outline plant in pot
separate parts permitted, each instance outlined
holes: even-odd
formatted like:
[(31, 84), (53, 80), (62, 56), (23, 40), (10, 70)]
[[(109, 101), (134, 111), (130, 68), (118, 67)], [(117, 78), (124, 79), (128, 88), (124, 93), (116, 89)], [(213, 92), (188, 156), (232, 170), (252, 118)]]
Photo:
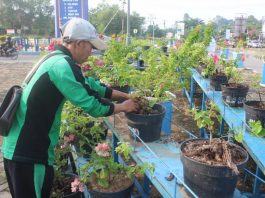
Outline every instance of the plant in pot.
[[(183, 164), (184, 174), (184, 182), (200, 197), (215, 197), (219, 198), (228, 197), (232, 197), (235, 189), (238, 175), (240, 170), (244, 168), (248, 159), (248, 153), (239, 146), (228, 141), (222, 138), (216, 138), (212, 139), (191, 139), (186, 141), (181, 144), (181, 160)], [(211, 133), (213, 133), (213, 123), (212, 119), (216, 116), (211, 115), (211, 111), (207, 109), (208, 113), (203, 115), (203, 117), (199, 111), (196, 116), (198, 127), (204, 127), (210, 132), (210, 138), (212, 137)]]
[(128, 46), (123, 43), (115, 41), (112, 41), (104, 55), (103, 59), (106, 65), (105, 70), (100, 72), (99, 76), (101, 80), (109, 85), (114, 89), (128, 93), (130, 89), (130, 86), (132, 86), (138, 82), (134, 80), (136, 76), (137, 77), (139, 73), (134, 66), (129, 65), (129, 60), (133, 59), (137, 59), (137, 56), (138, 58), (140, 52), (138, 51), (134, 45)]
[(147, 170), (152, 173), (155, 168), (147, 163), (142, 164), (144, 165), (126, 164), (130, 159), (130, 155), (132, 151), (132, 147), (130, 147), (128, 143), (119, 143), (117, 147), (115, 148), (115, 152), (123, 158), (124, 162), (123, 164), (114, 161), (114, 159), (111, 155), (111, 147), (106, 143), (99, 143), (92, 154), (90, 160), (81, 168), (82, 174), (82, 180), (88, 187), (91, 197), (102, 198), (127, 198), (131, 197), (131, 193), (133, 188), (134, 182), (134, 177), (139, 174), (144, 174), (144, 171)]
[(229, 82), (221, 85), (222, 95), (223, 101), (230, 106), (235, 107), (242, 107), (246, 99), (246, 96), (250, 87), (239, 82), (243, 81), (242, 80), (242, 75), (240, 71), (235, 67), (233, 65), (229, 67), (226, 67), (226, 75), (229, 76), (230, 76)]
[[(160, 53), (159, 61), (157, 61), (157, 52), (155, 49), (152, 54), (149, 52), (150, 55), (147, 60), (149, 66), (146, 70), (142, 72), (137, 85), (135, 85), (136, 94), (132, 97), (139, 105), (140, 109), (138, 112), (126, 113), (125, 115), (127, 119), (128, 124), (130, 127), (138, 129), (140, 138), (146, 142), (151, 142), (160, 139), (162, 123), (165, 112), (165, 108), (161, 103), (167, 102), (170, 98), (166, 93), (166, 91), (174, 91), (181, 87), (178, 79), (179, 75), (175, 70), (175, 58), (169, 54), (169, 56), (164, 55)], [(144, 110), (148, 109), (148, 111)]]
[[(131, 97), (139, 106), (139, 108), (138, 112), (125, 113), (126, 119), (127, 117), (127, 125), (138, 130), (139, 134), (138, 134), (141, 139), (145, 142), (152, 142), (156, 140), (160, 139), (163, 118), (165, 114), (165, 108), (160, 104), (156, 103), (156, 101), (152, 100), (148, 100), (146, 97), (140, 96), (140, 92)], [(138, 138), (137, 139), (139, 142)]]
[(74, 145), (78, 155), (85, 157), (89, 157), (93, 149), (97, 144), (99, 142), (106, 139), (107, 133), (107, 128), (104, 124), (102, 120), (98, 118), (94, 118), (90, 116), (81, 109), (75, 106), (68, 102), (66, 102), (63, 109), (62, 116), (61, 128), (61, 132), (60, 136), (71, 140), (67, 141)]
[(210, 86), (216, 91), (221, 91), (221, 85), (224, 84), (228, 83), (228, 81), (230, 77), (230, 73), (229, 73), (233, 67), (237, 67), (235, 66), (235, 62), (232, 60), (230, 60), (220, 59), (213, 72), (209, 73), (210, 77)]
[[(256, 99), (254, 100), (245, 101), (244, 105), (245, 115), (245, 122), (247, 123), (251, 120), (258, 121), (258, 119), (261, 123), (262, 127), (265, 127), (265, 101), (262, 100), (261, 94), (261, 90), (259, 90), (260, 84), (260, 79), (258, 82), (253, 79), (254, 82), (251, 83), (251, 87), (256, 88), (259, 96), (259, 100)], [(260, 56), (256, 58), (262, 59), (264, 63), (265, 61), (265, 56)], [(258, 79), (258, 78), (259, 77), (255, 78)]]
[(64, 170), (67, 166), (68, 162), (68, 155), (71, 150), (71, 149), (68, 144), (62, 143), (55, 148), (55, 153), (54, 174), (54, 178), (51, 192), (50, 197), (53, 198), (59, 198), (57, 197), (66, 198), (83, 198), (84, 187), (82, 183), (80, 181), (78, 177), (78, 176), (73, 173), (69, 172), (68, 173)]
[(206, 56), (205, 59), (204, 57), (200, 63), (200, 65), (197, 69), (197, 70), (199, 69), (200, 70), (201, 68), (201, 73), (199, 70), (199, 72), (204, 78), (208, 78), (211, 74), (213, 74), (214, 71), (216, 67), (216, 64), (214, 58), (210, 56)]

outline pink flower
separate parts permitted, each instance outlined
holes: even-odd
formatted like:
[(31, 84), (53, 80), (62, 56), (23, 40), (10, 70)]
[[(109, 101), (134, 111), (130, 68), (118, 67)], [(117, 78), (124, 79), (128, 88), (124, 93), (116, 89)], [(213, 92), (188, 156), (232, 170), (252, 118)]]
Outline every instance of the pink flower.
[(100, 66), (104, 66), (104, 62), (100, 59), (98, 59), (95, 61), (95, 65)]
[(95, 148), (95, 150), (97, 154), (98, 155), (104, 157), (109, 157), (110, 155), (111, 148), (110, 147), (107, 143), (99, 143)]
[(84, 187), (83, 183), (81, 183), (79, 179), (76, 177), (75, 178), (73, 182), (71, 182), (71, 191), (74, 192), (81, 191), (79, 192), (84, 192)]
[(89, 64), (85, 64), (81, 66), (83, 67), (82, 68), (84, 72), (92, 69), (90, 65)]

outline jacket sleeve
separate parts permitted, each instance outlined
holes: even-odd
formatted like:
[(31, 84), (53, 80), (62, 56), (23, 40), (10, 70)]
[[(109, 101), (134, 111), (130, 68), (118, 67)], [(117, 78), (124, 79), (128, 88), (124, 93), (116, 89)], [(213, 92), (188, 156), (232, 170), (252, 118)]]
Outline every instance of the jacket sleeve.
[(112, 89), (103, 84), (98, 80), (95, 79), (91, 77), (86, 77), (88, 78), (85, 78), (87, 84), (94, 90), (98, 92), (100, 96), (108, 99), (111, 99), (112, 93)]
[(95, 117), (108, 116), (112, 114), (114, 110), (114, 104), (100, 97), (99, 93), (94, 90), (86, 83), (84, 78), (81, 72), (80, 67), (73, 63), (70, 58), (63, 58), (53, 64), (49, 70), (49, 76), (52, 81), (65, 98), (75, 105), (82, 108), (86, 112), (92, 116)]

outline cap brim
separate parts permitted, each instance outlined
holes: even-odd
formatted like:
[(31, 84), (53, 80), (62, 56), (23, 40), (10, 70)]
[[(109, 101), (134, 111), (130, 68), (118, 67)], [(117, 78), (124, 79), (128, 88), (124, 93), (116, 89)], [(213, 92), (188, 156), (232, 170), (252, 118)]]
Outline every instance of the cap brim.
[(96, 49), (101, 50), (106, 50), (107, 49), (107, 45), (103, 40), (96, 38), (98, 39), (94, 39), (89, 41)]

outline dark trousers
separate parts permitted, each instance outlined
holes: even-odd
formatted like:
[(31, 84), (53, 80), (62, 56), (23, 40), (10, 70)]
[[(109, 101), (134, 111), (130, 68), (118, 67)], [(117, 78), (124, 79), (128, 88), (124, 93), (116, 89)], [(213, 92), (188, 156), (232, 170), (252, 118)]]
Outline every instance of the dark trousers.
[(11, 194), (13, 198), (49, 198), (50, 192), (51, 191), (54, 174), (53, 167), (40, 164), (35, 164), (19, 162), (14, 161), (10, 160), (4, 158), (4, 167), (9, 187)]

